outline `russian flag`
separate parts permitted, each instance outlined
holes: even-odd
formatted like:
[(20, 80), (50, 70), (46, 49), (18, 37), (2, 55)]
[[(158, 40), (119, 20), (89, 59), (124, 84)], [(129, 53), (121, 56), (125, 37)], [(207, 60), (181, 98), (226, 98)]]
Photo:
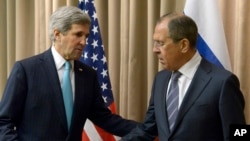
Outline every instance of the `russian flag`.
[(196, 23), (198, 27), (199, 36), (198, 37), (197, 48), (202, 57), (203, 57), (209, 61), (230, 71), (231, 71), (231, 67), (228, 50), (225, 37), (224, 30), (221, 17), (220, 18), (220, 14), (217, 0), (186, 0), (185, 6), (184, 9), (184, 14), (192, 18)]

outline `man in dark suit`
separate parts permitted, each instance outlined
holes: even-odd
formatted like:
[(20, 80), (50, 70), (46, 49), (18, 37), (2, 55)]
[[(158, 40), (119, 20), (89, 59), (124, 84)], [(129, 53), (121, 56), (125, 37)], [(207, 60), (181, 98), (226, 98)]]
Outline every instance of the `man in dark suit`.
[[(154, 41), (154, 45), (153, 52), (157, 54), (158, 58), (164, 69), (157, 74), (154, 81), (152, 89), (152, 93), (147, 113), (143, 124), (135, 129), (129, 134), (122, 138), (123, 141), (146, 141), (153, 140), (155, 136), (158, 136), (160, 141), (229, 141), (229, 128), (231, 124), (245, 124), (244, 109), (244, 99), (241, 91), (240, 90), (238, 78), (230, 72), (222, 68), (220, 68), (208, 62), (200, 56), (195, 47), (198, 34), (197, 27), (194, 21), (190, 18), (182, 14), (174, 13), (169, 13), (160, 18), (156, 25), (153, 37)], [(169, 92), (170, 86), (174, 82), (171, 75), (179, 72), (181, 75), (177, 80), (177, 84), (175, 87), (177, 97), (170, 102), (170, 99), (172, 92)], [(176, 107), (172, 108), (174, 104), (172, 103), (177, 103)], [(175, 112), (177, 116), (172, 120), (174, 114)]]
[[(76, 7), (66, 6), (57, 10), (51, 15), (49, 27), (50, 38), (53, 43), (52, 47), (48, 50), (36, 56), (16, 62), (10, 75), (7, 82), (0, 105), (0, 140), (3, 141), (75, 141), (81, 141), (81, 135), (87, 118), (103, 129), (118, 136), (123, 136), (128, 133), (131, 129), (135, 128), (138, 123), (134, 121), (124, 119), (118, 115), (112, 114), (110, 110), (106, 107), (101, 94), (96, 72), (93, 69), (78, 61), (82, 54), (83, 49), (86, 44), (86, 39), (89, 35), (90, 21), (89, 16)], [(66, 113), (64, 103), (63, 93), (61, 89), (63, 81), (64, 63), (67, 61), (71, 63), (71, 78), (73, 105), (72, 109), (71, 120), (67, 121)]]

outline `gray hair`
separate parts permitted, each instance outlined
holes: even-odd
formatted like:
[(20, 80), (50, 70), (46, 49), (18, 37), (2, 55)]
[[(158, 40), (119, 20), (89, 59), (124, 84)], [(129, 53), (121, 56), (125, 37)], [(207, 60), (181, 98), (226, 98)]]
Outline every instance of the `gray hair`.
[(90, 26), (91, 21), (89, 16), (78, 8), (77, 7), (69, 6), (64, 6), (58, 9), (54, 12), (52, 14), (50, 18), (49, 29), (49, 33), (50, 39), (52, 42), (55, 41), (55, 38), (53, 33), (55, 28), (56, 29), (60, 31), (60, 32), (64, 34), (65, 33), (69, 30), (71, 29), (72, 24), (89, 24)]
[(194, 47), (195, 47), (197, 41), (198, 35), (198, 29), (196, 23), (189, 17), (183, 14), (182, 14), (175, 12), (171, 12), (167, 14), (166, 14), (161, 17), (160, 18), (157, 22), (158, 23), (159, 23), (168, 18), (171, 21), (169, 21), (167, 26), (169, 30), (169, 35), (173, 40), (176, 43), (182, 39), (185, 38), (189, 40), (191, 46)]

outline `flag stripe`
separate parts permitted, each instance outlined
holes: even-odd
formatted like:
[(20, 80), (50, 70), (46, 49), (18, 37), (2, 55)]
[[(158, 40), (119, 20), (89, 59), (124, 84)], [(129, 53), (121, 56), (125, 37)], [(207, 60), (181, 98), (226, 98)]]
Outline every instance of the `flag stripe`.
[(97, 126), (95, 126), (95, 128), (102, 139), (104, 141), (115, 141), (115, 137), (112, 135), (111, 134), (107, 134), (104, 130)]
[(184, 9), (184, 13), (192, 18), (196, 23), (198, 27), (199, 35), (197, 46), (197, 48), (201, 55), (209, 61), (219, 66), (223, 66), (225, 68), (229, 70), (231, 70), (231, 66), (225, 37), (224, 30), (221, 17), (220, 18), (220, 13), (218, 4), (218, 0), (186, 0), (185, 6)]
[(111, 112), (115, 114), (116, 112), (116, 110), (114, 102), (112, 102), (109, 107), (111, 111)]
[(205, 57), (208, 61), (212, 62), (217, 65), (223, 67), (223, 66), (216, 56), (214, 54), (212, 51), (200, 35), (198, 35), (197, 46), (197, 48), (199, 52), (201, 55), (201, 56)]
[(82, 141), (90, 141), (90, 139), (88, 137), (87, 133), (84, 131), (82, 134)]
[[(94, 125), (91, 121), (87, 119), (86, 123), (85, 124), (85, 129), (88, 129), (84, 131), (86, 132), (88, 138), (89, 138), (90, 141), (102, 141), (102, 139), (98, 132), (97, 131)], [(93, 136), (88, 136), (91, 135)]]

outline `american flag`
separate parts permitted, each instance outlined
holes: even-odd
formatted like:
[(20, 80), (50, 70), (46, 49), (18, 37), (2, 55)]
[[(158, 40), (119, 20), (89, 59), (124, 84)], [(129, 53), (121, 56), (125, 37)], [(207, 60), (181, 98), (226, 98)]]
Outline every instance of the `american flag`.
[[(102, 91), (102, 95), (106, 105), (113, 113), (116, 113), (115, 108), (114, 100), (112, 92), (111, 87), (107, 65), (107, 62), (104, 51), (104, 47), (102, 43), (101, 35), (96, 12), (94, 4), (94, 0), (79, 0), (79, 2), (78, 7), (90, 16), (91, 20), (90, 34), (87, 40), (87, 43), (80, 60), (84, 63), (90, 66), (96, 70), (97, 71), (98, 79)], [(114, 136), (106, 132), (92, 123), (90, 120), (87, 120), (84, 127), (84, 133), (83, 131), (82, 141), (115, 141), (117, 137)]]

